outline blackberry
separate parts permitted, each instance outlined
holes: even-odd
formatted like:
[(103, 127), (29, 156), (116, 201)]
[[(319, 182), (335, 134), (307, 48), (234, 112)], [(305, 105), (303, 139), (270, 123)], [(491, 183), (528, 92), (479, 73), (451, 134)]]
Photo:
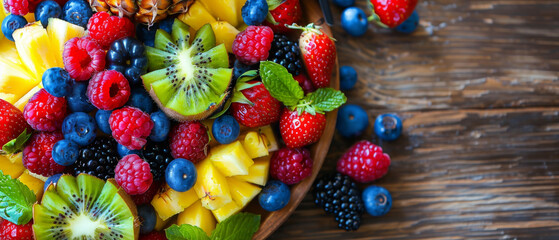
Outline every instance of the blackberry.
[(105, 137), (97, 137), (94, 142), (80, 149), (78, 159), (74, 165), (74, 170), (76, 174), (84, 173), (92, 175), (105, 180), (114, 177), (114, 170), (120, 158), (117, 151), (117, 142), (113, 138)]
[(302, 64), (301, 55), (298, 43), (290, 40), (284, 35), (276, 34), (274, 37), (269, 54), (268, 60), (272, 61), (279, 64), (283, 66), (294, 76), (299, 75), (302, 69)]
[(153, 177), (154, 181), (165, 180), (165, 171), (168, 164), (174, 159), (171, 154), (171, 151), (167, 142), (155, 143), (157, 142), (148, 141), (142, 149), (142, 154), (145, 161), (149, 163)]
[(356, 230), (359, 228), (361, 221), (361, 217), (365, 210), (363, 202), (361, 198), (361, 194), (355, 182), (354, 182), (347, 176), (343, 175), (340, 173), (333, 173), (329, 174), (326, 174), (316, 181), (312, 192), (314, 199), (316, 205), (322, 207), (327, 213), (335, 216), (335, 219), (338, 223), (338, 227), (347, 231)]

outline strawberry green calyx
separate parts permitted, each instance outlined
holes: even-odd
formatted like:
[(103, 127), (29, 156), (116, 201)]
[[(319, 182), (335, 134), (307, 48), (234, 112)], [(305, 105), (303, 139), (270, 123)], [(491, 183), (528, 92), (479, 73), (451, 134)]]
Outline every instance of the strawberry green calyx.
[[(302, 30), (304, 31), (302, 32), (311, 32), (319, 35), (326, 34), (321, 30), (321, 27), (316, 25), (313, 23), (311, 23), (304, 27), (298, 25), (298, 24), (295, 23), (291, 25), (287, 25), (285, 26), (291, 29)], [(336, 40), (335, 38), (328, 36), (331, 40), (335, 42)]]
[(369, 4), (368, 4), (371, 11), (372, 15), (368, 17), (368, 21), (373, 21), (378, 25), (384, 28), (389, 28), (388, 26), (383, 23), (382, 22), (380, 18), (375, 12), (373, 3), (369, 1)]
[(272, 11), (282, 4), (285, 1), (281, 0), (267, 0), (268, 8), (269, 10), (266, 17), (266, 20), (270, 23), (274, 25), (278, 25), (279, 23), (275, 20), (270, 11)]
[(13, 154), (17, 153), (22, 150), (25, 144), (32, 134), (31, 133), (27, 133), (27, 129), (24, 129), (24, 130), (17, 138), (13, 139), (5, 144), (0, 151), (1, 153), (6, 154)]
[(234, 88), (231, 93), (232, 95), (223, 106), (223, 109), (219, 112), (211, 116), (210, 119), (215, 119), (221, 116), (227, 112), (233, 102), (243, 103), (248, 104), (252, 106), (255, 105), (251, 101), (247, 99), (241, 91), (247, 89), (248, 89), (261, 84), (262, 83), (253, 83), (251, 84), (247, 82), (258, 77), (258, 70), (251, 70), (244, 73), (240, 76), (238, 78)]

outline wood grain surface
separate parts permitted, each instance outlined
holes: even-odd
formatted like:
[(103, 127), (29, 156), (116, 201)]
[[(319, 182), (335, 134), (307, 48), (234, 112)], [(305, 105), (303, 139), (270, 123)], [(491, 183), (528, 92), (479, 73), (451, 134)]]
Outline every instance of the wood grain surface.
[[(314, 205), (312, 197), (309, 193), (288, 221), (273, 234), (269, 239), (559, 239), (559, 166), (559, 1), (487, 0), (468, 1), (432, 0), (420, 2), (417, 9), (421, 17), (419, 30), (411, 35), (399, 34), (390, 30), (371, 26), (365, 36), (359, 38), (349, 37), (339, 25), (341, 10), (332, 5), (337, 24), (332, 28), (336, 37), (340, 65), (352, 65), (358, 72), (359, 80), (354, 90), (346, 92), (350, 103), (360, 104), (368, 111), (371, 123), (365, 135), (355, 139), (344, 139), (336, 133), (322, 171), (333, 171), (337, 160), (350, 145), (361, 139), (368, 139), (380, 145), (392, 158), (391, 168), (387, 176), (374, 183), (388, 189), (393, 195), (393, 208), (385, 217), (364, 216), (361, 228), (354, 232), (339, 231), (333, 218)], [(398, 113), (404, 122), (404, 135), (395, 142), (381, 142), (372, 134), (372, 122), (377, 115), (388, 112)], [(357, 0), (358, 6), (367, 10), (366, 1)]]

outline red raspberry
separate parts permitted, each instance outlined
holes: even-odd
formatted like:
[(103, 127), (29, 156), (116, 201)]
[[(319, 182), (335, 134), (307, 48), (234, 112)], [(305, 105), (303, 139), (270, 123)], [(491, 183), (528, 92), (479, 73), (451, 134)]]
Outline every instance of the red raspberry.
[(337, 163), (337, 171), (350, 177), (354, 180), (361, 183), (367, 183), (378, 179), (384, 176), (387, 172), (391, 161), (389, 155), (384, 153), (381, 147), (377, 146), (366, 140), (363, 140), (353, 145), (339, 160)]
[(86, 38), (72, 38), (65, 43), (63, 54), (63, 60), (65, 69), (74, 80), (79, 81), (84, 81), (89, 79), (95, 73), (103, 70), (105, 66), (105, 51), (96, 42)]
[(274, 34), (271, 28), (266, 26), (248, 26), (245, 30), (238, 34), (237, 35), (233, 43), (232, 48), (233, 52), (237, 58), (243, 63), (249, 65), (255, 64), (268, 58), (269, 52), (274, 36)]
[(131, 196), (132, 199), (134, 203), (138, 206), (145, 204), (147, 204), (151, 202), (156, 194), (160, 191), (161, 187), (161, 182), (153, 182), (150, 187), (145, 193)]
[(130, 94), (130, 88), (129, 83), (122, 73), (115, 70), (108, 70), (95, 74), (89, 82), (87, 90), (87, 95), (91, 103), (96, 107), (102, 110), (111, 110), (123, 106), (128, 101)]
[(150, 187), (153, 181), (153, 177), (148, 163), (137, 155), (135, 154), (129, 154), (120, 160), (115, 168), (115, 179), (118, 185), (122, 187), (128, 195), (133, 195), (142, 194), (146, 192)]
[[(263, 84), (262, 84), (243, 90), (240, 92), (250, 101), (255, 105), (235, 102), (231, 104), (232, 114), (236, 120), (243, 125), (250, 127), (260, 127), (279, 121), (281, 113), (281, 103), (270, 95), (270, 94)], [(246, 82), (252, 84), (257, 83), (257, 81)]]
[(311, 174), (312, 170), (313, 161), (309, 150), (304, 148), (282, 148), (274, 154), (270, 161), (270, 171), (272, 177), (279, 180), (284, 183), (289, 185), (298, 183), (299, 182)]
[(7, 220), (2, 220), (0, 223), (0, 239), (5, 240), (33, 240), (34, 238), (33, 236), (32, 221), (28, 222), (27, 224), (21, 225), (17, 225)]
[(315, 89), (313, 85), (311, 80), (303, 73), (300, 74), (294, 77), (294, 78), (299, 84), (302, 88), (304, 92), (305, 96), (307, 94), (315, 91)]
[(170, 134), (170, 147), (173, 158), (183, 158), (196, 163), (206, 158), (209, 149), (209, 136), (206, 127), (201, 123), (197, 121), (185, 122), (175, 126)]
[(53, 131), (61, 129), (62, 124), (67, 112), (67, 103), (65, 98), (61, 97), (54, 97), (45, 90), (41, 89), (31, 97), (31, 98), (24, 108), (23, 115), (28, 124), (34, 129), (38, 131)]
[(123, 17), (114, 16), (110, 16), (107, 12), (97, 12), (89, 19), (88, 26), (89, 37), (97, 42), (103, 49), (108, 49), (113, 42), (119, 39), (126, 37), (133, 37), (135, 34), (135, 29), (133, 24), (130, 19)]
[(141, 235), (139, 239), (140, 240), (167, 240), (167, 238), (164, 232), (161, 232), (153, 231), (145, 235)]
[(23, 156), (22, 160), (23, 164), (30, 172), (41, 175), (47, 177), (55, 174), (62, 173), (65, 169), (65, 167), (56, 163), (52, 157), (52, 149), (54, 144), (60, 140), (64, 138), (62, 132), (40, 132), (34, 134), (30, 139), (23, 151)]
[(146, 139), (150, 134), (154, 124), (150, 117), (150, 115), (141, 111), (140, 109), (126, 106), (126, 107), (113, 111), (109, 118), (109, 122), (113, 137), (114, 137), (117, 142), (131, 150), (137, 150), (142, 148), (147, 141)]
[(28, 0), (4, 0), (4, 8), (9, 12), (15, 15), (25, 16), (28, 12), (29, 14), (29, 4)]

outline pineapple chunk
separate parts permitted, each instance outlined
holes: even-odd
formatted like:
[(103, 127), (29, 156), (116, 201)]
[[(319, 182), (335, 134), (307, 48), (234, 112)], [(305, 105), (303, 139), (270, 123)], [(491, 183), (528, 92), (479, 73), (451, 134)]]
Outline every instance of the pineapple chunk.
[(216, 220), (210, 211), (202, 206), (201, 202), (197, 201), (189, 207), (183, 212), (178, 215), (177, 225), (188, 224), (200, 227), (210, 237), (211, 233), (215, 228), (216, 224)]
[(11, 157), (7, 155), (0, 155), (0, 171), (1, 169), (4, 175), (8, 175), (12, 178), (17, 178), (24, 172), (25, 168), (23, 165), (22, 160), (22, 155), (23, 154), (19, 153), (13, 157)]
[(244, 181), (256, 184), (261, 186), (265, 186), (267, 182), (269, 173), (270, 161), (271, 155), (260, 158), (254, 160), (254, 164), (249, 168), (249, 174), (247, 175), (239, 176), (235, 176), (233, 177), (243, 181)]
[(271, 126), (269, 125), (268, 125), (260, 128), (259, 129), (260, 134), (265, 136), (264, 139), (268, 148), (269, 153), (270, 152), (273, 152), (279, 150), (279, 145), (275, 137), (274, 132)]
[(239, 212), (242, 208), (233, 201), (220, 208), (215, 210), (212, 210), (213, 215), (214, 215), (218, 222), (221, 222), (225, 220), (229, 217)]
[(216, 22), (211, 22), (211, 25), (216, 37), (216, 45), (223, 43), (229, 53), (232, 53), (232, 49), (233, 41), (235, 40), (236, 36), (239, 32), (236, 28), (227, 22), (225, 21), (214, 21)]
[(208, 157), (217, 169), (226, 176), (244, 175), (248, 175), (248, 169), (253, 163), (253, 161), (247, 153), (240, 142), (241, 141), (236, 141), (226, 145), (220, 145), (215, 147), (211, 149), (209, 157)]
[(259, 157), (268, 156), (269, 154), (267, 145), (265, 141), (265, 136), (263, 137), (255, 131), (251, 131), (246, 134), (242, 143), (244, 148), (248, 154), (250, 158), (254, 159)]
[[(244, 25), (246, 26), (242, 17), (241, 11), (240, 11), (246, 2), (248, 0), (234, 0), (236, 4), (236, 8), (239, 9), (237, 17), (237, 19), (240, 25)], [(239, 29), (241, 28), (238, 29), (241, 31), (243, 31)]]
[(42, 83), (38, 82), (40, 83), (34, 87), (19, 99), (14, 103), (15, 108), (16, 107), (23, 112), (24, 107), (28, 102), (33, 95), (43, 88)]
[(190, 190), (185, 192), (178, 192), (172, 189), (167, 185), (166, 185), (163, 193), (157, 194), (151, 202), (152, 205), (159, 216), (163, 221), (167, 220), (171, 217), (181, 212), (199, 199), (194, 190)]
[(160, 214), (155, 214), (156, 218), (156, 223), (154, 227), (154, 228), (156, 231), (160, 231), (164, 229), (171, 220), (173, 218), (169, 218), (165, 220), (164, 220), (158, 215)]
[(205, 7), (208, 11), (210, 13), (218, 20), (223, 20), (229, 22), (232, 26), (237, 26), (239, 23), (237, 16), (241, 9), (237, 9), (235, 1), (229, 0), (199, 0)]
[(44, 181), (33, 176), (27, 171), (29, 170), (25, 170), (18, 178), (22, 183), (26, 185), (29, 189), (33, 191), (36, 196), (38, 202), (41, 198), (43, 193)]
[(56, 18), (49, 18), (49, 23), (47, 27), (47, 32), (49, 37), (52, 44), (51, 54), (55, 55), (57, 61), (59, 65), (63, 65), (63, 61), (62, 56), (64, 48), (64, 44), (69, 40), (75, 37), (81, 37), (85, 35), (85, 30), (82, 26), (75, 25), (60, 19)]
[(36, 22), (19, 29), (18, 29), (12, 34), (15, 41), (16, 48), (22, 61), (29, 70), (30, 72), (35, 74), (35, 79), (41, 79), (44, 72), (48, 69), (54, 67), (63, 67), (63, 64), (57, 62), (56, 56), (52, 51), (52, 44), (46, 30), (42, 26), (40, 22)]
[(188, 25), (192, 28), (196, 30), (200, 29), (204, 25), (216, 21), (216, 20), (208, 10), (204, 6), (200, 1), (195, 1), (189, 7), (187, 12), (180, 15), (178, 17), (181, 21)]
[(200, 199), (203, 206), (208, 209), (213, 210), (217, 209), (233, 201), (229, 192), (229, 187), (225, 178), (212, 164), (212, 162), (208, 158), (197, 164), (197, 180), (193, 188)]
[[(38, 84), (41, 79), (38, 79), (22, 65), (21, 61), (13, 43), (11, 43), (11, 50), (5, 49), (1, 46), (0, 53), (1, 56), (0, 61), (0, 82), (0, 98), (14, 104), (23, 96)], [(9, 40), (5, 39), (0, 41), (0, 45), (4, 45), (5, 41), (11, 42)]]
[(242, 181), (236, 178), (232, 177), (233, 178), (227, 178), (228, 184), (230, 188), (231, 195), (236, 204), (242, 208), (243, 208), (255, 197), (261, 192), (261, 188), (244, 181)]

